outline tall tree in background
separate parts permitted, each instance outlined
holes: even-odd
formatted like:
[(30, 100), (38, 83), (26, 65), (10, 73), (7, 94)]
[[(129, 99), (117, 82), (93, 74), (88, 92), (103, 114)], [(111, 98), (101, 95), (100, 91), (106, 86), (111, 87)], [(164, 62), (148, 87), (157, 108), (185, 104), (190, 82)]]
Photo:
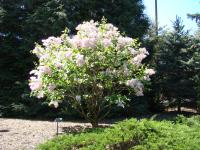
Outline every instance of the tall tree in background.
[(198, 31), (197, 29), (196, 35), (193, 40), (193, 49), (195, 49), (195, 51), (193, 55), (193, 56), (188, 63), (192, 66), (193, 66), (193, 67), (196, 72), (195, 77), (194, 75), (194, 80), (196, 84), (196, 89), (198, 98), (197, 99), (197, 108), (199, 113), (200, 111), (200, 13), (195, 13), (197, 14), (188, 14), (188, 17), (192, 19), (193, 20), (195, 20), (198, 26)]
[(25, 73), (27, 73), (32, 65), (32, 60), (29, 51), (28, 47), (24, 45), (25, 39), (23, 35), (24, 31), (24, 25), (27, 14), (27, 10), (24, 9), (23, 5), (23, 1), (13, 0), (1, 0), (0, 3), (0, 60), (0, 83), (1, 87), (0, 92), (0, 113), (6, 114), (4, 113), (10, 114), (16, 110), (18, 110), (22, 108), (20, 104), (22, 101), (21, 97), (26, 85), (25, 84), (25, 80), (27, 76)]
[(95, 0), (26, 0), (0, 0), (0, 70), (1, 68), (0, 77), (0, 83), (1, 87), (0, 92), (0, 113), (7, 114), (14, 112), (15, 113), (14, 109), (20, 110), (24, 114), (23, 106), (32, 105), (26, 97), (23, 101), (24, 94), (24, 90), (28, 90), (27, 85), (28, 73), (32, 68), (34, 58), (29, 54), (30, 50), (34, 47), (34, 43), (38, 42), (42, 39), (52, 35), (56, 36), (60, 34), (63, 29), (67, 27), (71, 30), (71, 34), (75, 34), (74, 27), (84, 20), (89, 20), (93, 19), (96, 21), (100, 21), (103, 16), (108, 19), (108, 21), (119, 27), (120, 30), (130, 36), (140, 38), (144, 35), (148, 27), (148, 18), (143, 14), (144, 6), (141, 0), (113, 0), (109, 1), (105, 0), (101, 1)]
[(100, 21), (104, 16), (110, 22), (119, 27), (120, 30), (130, 36), (136, 38), (141, 38), (147, 30), (148, 26), (148, 22), (147, 17), (143, 14), (144, 6), (141, 0), (113, 0), (109, 1), (105, 0), (66, 0), (50, 0), (37, 7), (35, 7), (36, 4), (32, 3), (33, 12), (29, 16), (27, 20), (28, 27), (30, 30), (29, 34), (35, 33), (31, 36), (38, 38), (36, 39), (46, 36), (50, 34), (57, 34), (66, 26), (71, 30), (71, 34), (75, 34), (75, 28), (79, 23), (93, 19), (96, 21)]
[(168, 32), (164, 32), (158, 36), (152, 36), (154, 37), (151, 43), (154, 42), (152, 47), (154, 55), (151, 57), (152, 64), (157, 72), (153, 79), (154, 83), (153, 84), (155, 101), (160, 102), (165, 102), (169, 106), (177, 106), (179, 113), (181, 110), (182, 103), (186, 99), (191, 99), (195, 97), (194, 82), (191, 80), (195, 73), (192, 66), (189, 65), (188, 62), (192, 57), (194, 53), (193, 45), (193, 41), (191, 37), (188, 32), (184, 30), (184, 26), (181, 20), (178, 16), (173, 23), (173, 31)]

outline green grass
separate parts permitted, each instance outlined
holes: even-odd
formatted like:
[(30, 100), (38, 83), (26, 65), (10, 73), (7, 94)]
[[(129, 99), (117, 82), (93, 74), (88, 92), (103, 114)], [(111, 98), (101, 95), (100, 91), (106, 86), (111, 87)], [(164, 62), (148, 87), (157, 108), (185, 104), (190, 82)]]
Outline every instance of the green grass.
[(74, 134), (64, 135), (53, 139), (45, 143), (38, 146), (38, 150), (71, 150), (75, 149), (88, 150), (102, 150), (106, 149), (115, 150), (124, 150), (128, 149), (137, 150), (200, 150), (200, 116), (190, 118), (186, 118), (181, 115), (175, 122), (165, 121), (156, 121), (144, 119), (138, 121), (135, 119), (126, 120), (118, 123), (111, 128), (99, 129), (94, 129), (78, 134)]

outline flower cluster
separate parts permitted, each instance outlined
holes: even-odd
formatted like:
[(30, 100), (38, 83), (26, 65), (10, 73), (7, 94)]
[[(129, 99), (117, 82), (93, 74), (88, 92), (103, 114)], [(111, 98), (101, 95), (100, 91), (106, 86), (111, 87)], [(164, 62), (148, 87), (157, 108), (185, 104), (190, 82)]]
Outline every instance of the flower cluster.
[[(38, 58), (39, 62), (35, 69), (30, 72), (31, 75), (29, 85), (33, 95), (37, 96), (39, 98), (46, 96), (49, 100), (51, 105), (58, 107), (58, 103), (56, 101), (66, 96), (70, 97), (74, 103), (82, 103), (86, 98), (91, 99), (94, 97), (103, 100), (108, 93), (111, 94), (115, 89), (115, 85), (119, 85), (119, 88), (124, 87), (131, 90), (138, 96), (142, 96), (144, 88), (143, 81), (146, 80), (150, 80), (150, 76), (156, 72), (152, 69), (147, 69), (142, 63), (143, 59), (146, 58), (149, 53), (145, 48), (140, 48), (137, 41), (129, 37), (122, 36), (117, 27), (114, 26), (108, 23), (100, 23), (92, 21), (84, 22), (76, 27), (77, 34), (73, 36), (69, 36), (65, 33), (59, 37), (49, 37), (48, 39), (42, 40), (42, 45), (37, 44), (33, 52)], [(118, 100), (118, 104), (124, 104), (123, 99), (120, 103)]]
[(139, 80), (135, 79), (130, 79), (132, 80), (127, 80), (127, 84), (126, 82), (127, 86), (129, 86), (135, 90), (136, 97), (137, 96), (143, 96), (143, 90), (144, 86), (143, 85)]

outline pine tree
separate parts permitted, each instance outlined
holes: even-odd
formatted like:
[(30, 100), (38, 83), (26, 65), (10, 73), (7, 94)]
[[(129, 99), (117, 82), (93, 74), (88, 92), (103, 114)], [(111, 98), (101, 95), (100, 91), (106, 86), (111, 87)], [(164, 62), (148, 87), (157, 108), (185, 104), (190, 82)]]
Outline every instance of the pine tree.
[(157, 74), (155, 78), (155, 86), (159, 87), (159, 94), (158, 98), (162, 97), (162, 99), (166, 100), (176, 106), (177, 106), (179, 112), (181, 111), (181, 107), (183, 100), (189, 98), (195, 98), (194, 83), (191, 79), (194, 76), (195, 72), (194, 72), (192, 67), (187, 63), (191, 58), (193, 54), (193, 50), (191, 47), (193, 42), (190, 36), (189, 35), (188, 31), (184, 31), (184, 26), (182, 23), (181, 18), (177, 17), (175, 21), (173, 23), (173, 31), (171, 32), (165, 33), (160, 39), (159, 43), (158, 50), (155, 55), (156, 55), (155, 61), (156, 65)]

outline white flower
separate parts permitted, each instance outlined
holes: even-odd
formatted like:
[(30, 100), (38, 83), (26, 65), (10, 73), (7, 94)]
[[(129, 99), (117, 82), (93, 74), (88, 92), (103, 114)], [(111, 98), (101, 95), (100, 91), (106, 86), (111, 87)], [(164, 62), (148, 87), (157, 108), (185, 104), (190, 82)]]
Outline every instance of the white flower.
[(106, 29), (110, 31), (117, 31), (118, 29), (118, 28), (114, 26), (110, 23), (107, 23), (105, 26)]
[(39, 97), (39, 99), (44, 97), (44, 92), (42, 91), (40, 91), (37, 96), (38, 99)]
[(133, 48), (128, 48), (128, 49), (132, 55), (136, 55), (138, 52)]
[(143, 91), (141, 90), (137, 91), (136, 91), (135, 95), (136, 93), (136, 96), (144, 96)]
[(48, 48), (50, 47), (48, 46), (55, 45), (60, 45), (62, 43), (62, 39), (58, 37), (57, 38), (52, 36), (47, 39), (43, 40), (42, 41), (44, 46)]
[(150, 76), (156, 73), (155, 72), (153, 69), (147, 69), (143, 72), (146, 74)]
[(64, 51), (60, 51), (55, 53), (57, 59), (58, 59), (62, 58), (64, 53), (62, 52)]
[(83, 22), (83, 23), (78, 25), (76, 28), (76, 30), (78, 30), (80, 32), (91, 33), (91, 31), (98, 31), (97, 24), (98, 26), (98, 23), (93, 21), (92, 19), (90, 22)]
[(119, 107), (125, 108), (123, 107), (125, 107), (123, 103), (120, 101), (119, 101), (117, 105)]
[(38, 74), (38, 70), (32, 70), (32, 72), (31, 70), (29, 74), (32, 75), (32, 74), (37, 75)]
[(51, 85), (50, 83), (48, 87), (47, 87), (50, 92), (54, 91), (54, 90), (56, 87), (56, 85), (52, 83)]
[(70, 60), (72, 59), (73, 51), (69, 50), (65, 53), (65, 57)]
[(139, 54), (132, 59), (131, 62), (136, 65), (138, 66), (141, 65), (142, 60), (147, 57), (146, 56), (146, 55), (142, 53), (140, 54)]
[(63, 64), (60, 62), (58, 61), (60, 60), (55, 60), (54, 65), (58, 68), (63, 68)]
[(37, 55), (38, 59), (39, 58), (43, 55), (44, 49), (41, 47), (36, 46), (33, 50), (33, 53)]
[(149, 81), (151, 80), (149, 76), (150, 75), (145, 75), (143, 78), (144, 80)]
[(129, 74), (129, 70), (126, 63), (124, 63), (123, 66), (123, 71), (125, 76), (128, 76)]
[(127, 80), (126, 85), (131, 87), (132, 88), (133, 88), (136, 93), (136, 96), (143, 96), (143, 90), (144, 86), (143, 85), (139, 80), (135, 79), (130, 79), (132, 80)]
[(70, 44), (74, 47), (76, 48), (80, 48), (81, 46), (81, 40), (77, 35), (75, 36), (74, 36), (70, 39), (69, 40)]
[(53, 106), (52, 105), (56, 108), (58, 108), (59, 104), (57, 101), (51, 101), (49, 104), (49, 106)]
[(40, 73), (41, 72), (42, 74), (46, 74), (51, 75), (52, 72), (50, 67), (46, 66), (39, 66), (38, 68)]
[(75, 97), (76, 101), (80, 103), (81, 99), (81, 97), (82, 96), (78, 95)]
[(30, 83), (29, 84), (30, 88), (32, 91), (41, 89), (42, 87), (42, 81), (39, 79), (35, 77), (31, 77), (30, 79)]
[(76, 64), (80, 67), (84, 65), (85, 64), (84, 55), (78, 54), (77, 53), (76, 60)]
[(145, 54), (145, 55), (149, 55), (148, 50), (147, 52), (146, 48), (139, 48), (139, 52)]
[(43, 54), (42, 56), (41, 54), (40, 60), (44, 60), (48, 58), (49, 58), (49, 54)]
[(110, 39), (104, 39), (103, 38), (102, 43), (104, 46), (105, 47), (111, 46), (112, 44), (112, 40)]
[(127, 80), (126, 85), (132, 87), (133, 88), (137, 85), (139, 81), (136, 79), (130, 79), (132, 80)]
[(85, 38), (81, 39), (81, 48), (91, 48), (95, 47), (96, 43), (96, 39), (94, 38)]
[(130, 45), (133, 41), (133, 39), (129, 37), (121, 37), (121, 35), (118, 39), (118, 44), (117, 42), (118, 47), (124, 47)]

